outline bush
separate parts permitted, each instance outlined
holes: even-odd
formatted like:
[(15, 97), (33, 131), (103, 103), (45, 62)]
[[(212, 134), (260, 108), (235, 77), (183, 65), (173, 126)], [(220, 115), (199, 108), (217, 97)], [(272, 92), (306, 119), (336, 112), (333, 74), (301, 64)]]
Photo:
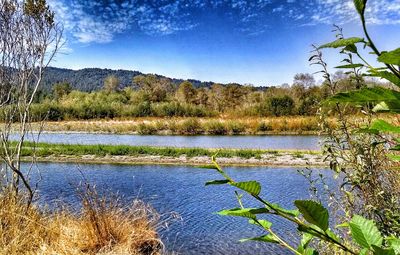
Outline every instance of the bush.
[(235, 121), (231, 121), (227, 123), (228, 128), (230, 131), (230, 133), (235, 134), (240, 134), (244, 132), (245, 132), (246, 128), (244, 124), (240, 122)]
[(136, 131), (140, 134), (143, 135), (151, 135), (156, 133), (157, 131), (156, 127), (153, 125), (152, 124), (140, 123), (137, 127)]
[(228, 133), (227, 130), (227, 129), (224, 124), (220, 121), (210, 121), (205, 124), (205, 125), (207, 133), (213, 135), (224, 135)]
[(272, 97), (268, 98), (265, 102), (260, 104), (258, 107), (258, 111), (260, 116), (284, 116), (291, 115), (294, 113), (295, 105), (294, 101), (291, 97), (287, 96), (282, 96), (284, 97)]
[(192, 135), (198, 134), (201, 130), (200, 125), (201, 127), (201, 123), (197, 119), (191, 118), (182, 122), (179, 126), (179, 131), (181, 134)]
[(79, 195), (81, 202), (81, 209), (76, 214), (66, 207), (57, 208), (53, 211), (47, 211), (35, 206), (27, 207), (27, 202), (23, 195), (18, 196), (8, 191), (2, 190), (0, 194), (0, 254), (8, 254), (12, 255), (23, 254), (41, 254), (45, 255), (58, 254), (94, 255), (99, 254), (158, 254), (162, 248), (162, 244), (158, 237), (155, 227), (159, 217), (148, 205), (136, 200), (128, 206), (123, 205), (114, 197), (100, 197), (93, 190), (85, 189)]
[(31, 107), (30, 111), (31, 115), (33, 121), (39, 121), (46, 120), (55, 121), (59, 121), (64, 119), (63, 108), (58, 105), (50, 103), (47, 103), (43, 104), (32, 104)]
[(268, 123), (264, 121), (262, 121), (258, 124), (257, 129), (257, 131), (260, 132), (272, 131), (272, 127), (271, 124)]

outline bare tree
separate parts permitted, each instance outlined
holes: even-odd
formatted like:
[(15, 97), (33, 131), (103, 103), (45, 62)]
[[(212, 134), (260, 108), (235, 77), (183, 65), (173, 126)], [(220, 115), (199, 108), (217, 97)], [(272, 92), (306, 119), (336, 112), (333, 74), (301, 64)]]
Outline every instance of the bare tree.
[[(27, 190), (29, 197), (29, 204), (32, 200), (34, 193), (29, 182), (29, 171), (21, 170), (21, 160), (23, 145), (30, 127), (29, 123), (31, 119), (30, 108), (42, 80), (44, 70), (49, 64), (61, 46), (62, 28), (54, 21), (54, 14), (50, 9), (45, 0), (0, 0), (0, 100), (0, 110), (2, 121), (0, 133), (0, 156), (3, 162), (4, 179), (2, 180), (6, 187), (18, 194), (21, 185)], [(17, 136), (17, 141), (11, 141), (11, 136)]]

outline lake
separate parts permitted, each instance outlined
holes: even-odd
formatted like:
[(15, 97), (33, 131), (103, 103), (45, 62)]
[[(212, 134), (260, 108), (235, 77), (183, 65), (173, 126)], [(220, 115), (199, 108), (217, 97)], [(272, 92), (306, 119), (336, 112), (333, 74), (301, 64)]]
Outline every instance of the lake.
[[(321, 137), (315, 136), (272, 135), (260, 136), (175, 136), (165, 135), (167, 136), (153, 135), (127, 135), (105, 134), (75, 133), (41, 133), (39, 142), (56, 143), (79, 144), (108, 144), (117, 145), (148, 146), (165, 147), (163, 146), (184, 147), (219, 148), (234, 148), (257, 149), (287, 149), (310, 150), (320, 150), (319, 143)], [(35, 137), (37, 139), (37, 134), (33, 135), (29, 133), (28, 138)], [(17, 138), (14, 134), (13, 139)]]
[[(168, 228), (160, 230), (161, 237), (168, 250), (184, 254), (253, 254), (291, 254), (277, 246), (258, 243), (238, 243), (239, 238), (252, 237), (262, 234), (255, 226), (249, 225), (245, 219), (219, 216), (214, 213), (220, 210), (237, 207), (237, 202), (233, 192), (233, 188), (226, 186), (204, 186), (204, 182), (215, 179), (221, 179), (220, 175), (213, 170), (184, 166), (137, 165), (133, 166), (123, 165), (85, 165), (50, 163), (39, 163), (38, 167), (41, 171), (41, 176), (43, 180), (39, 185), (39, 191), (41, 202), (51, 203), (59, 199), (73, 204), (77, 201), (73, 190), (82, 178), (78, 168), (89, 181), (97, 186), (98, 190), (110, 190), (123, 196), (125, 201), (130, 201), (135, 198), (139, 198), (151, 204), (165, 219), (173, 212), (178, 213), (183, 220), (177, 221), (171, 221)], [(293, 208), (293, 200), (298, 199), (308, 199), (308, 181), (293, 168), (241, 167), (227, 167), (227, 172), (236, 180), (257, 180), (263, 185), (262, 196), (287, 208)], [(289, 223), (272, 219), (276, 231), (292, 241), (299, 237), (292, 235), (293, 225)], [(322, 170), (316, 168), (315, 175), (322, 171), (333, 184), (332, 177)], [(251, 199), (244, 198), (245, 205), (256, 206)]]

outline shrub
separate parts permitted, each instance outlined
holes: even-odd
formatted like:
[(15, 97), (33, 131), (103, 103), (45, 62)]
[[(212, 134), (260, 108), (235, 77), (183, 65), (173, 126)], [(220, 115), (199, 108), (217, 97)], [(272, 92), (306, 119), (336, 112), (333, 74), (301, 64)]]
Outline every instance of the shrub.
[(156, 133), (157, 131), (156, 127), (153, 125), (149, 123), (149, 124), (144, 123), (140, 123), (139, 125), (138, 123), (136, 130), (139, 134), (144, 135), (151, 135)]
[(201, 127), (201, 125), (200, 121), (194, 118), (190, 118), (182, 122), (179, 126), (179, 132), (183, 134), (189, 135), (193, 135), (198, 134), (201, 130), (200, 125)]
[(52, 211), (41, 209), (33, 205), (27, 208), (27, 202), (23, 195), (18, 196), (5, 190), (0, 191), (0, 254), (16, 255), (23, 254), (41, 254), (45, 255), (60, 254), (91, 255), (100, 254), (104, 255), (119, 254), (159, 254), (162, 246), (156, 231), (156, 225), (160, 216), (151, 208), (137, 199), (129, 205), (123, 205), (116, 196), (102, 197), (98, 196), (93, 190), (86, 189), (80, 192), (81, 210), (71, 210), (65, 206), (56, 208)]
[(273, 131), (272, 130), (272, 128), (271, 124), (264, 121), (261, 121), (257, 126), (256, 130), (259, 132)]
[(210, 121), (206, 123), (205, 126), (207, 133), (213, 135), (223, 135), (227, 134), (227, 129), (225, 126), (225, 124), (220, 121)]
[(244, 124), (240, 122), (234, 121), (230, 121), (226, 123), (228, 127), (227, 127), (230, 132), (230, 133), (235, 134), (240, 134), (244, 132), (245, 132), (246, 128), (245, 124)]
[(293, 109), (294, 111), (295, 105), (294, 101), (291, 97), (287, 96), (282, 96), (284, 97), (276, 97), (268, 98), (266, 102), (265, 103), (266, 111), (269, 115), (278, 116), (284, 116), (293, 114)]

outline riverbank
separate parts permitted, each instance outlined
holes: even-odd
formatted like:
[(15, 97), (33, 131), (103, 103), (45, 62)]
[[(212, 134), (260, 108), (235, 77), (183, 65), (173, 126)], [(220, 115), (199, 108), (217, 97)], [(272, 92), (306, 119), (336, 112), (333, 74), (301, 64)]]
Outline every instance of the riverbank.
[(217, 155), (217, 162), (223, 165), (254, 166), (326, 166), (321, 153), (319, 151), (301, 150), (263, 150), (241, 149), (216, 149), (194, 148), (159, 147), (141, 146), (111, 145), (79, 145), (39, 143), (34, 147), (32, 143), (26, 143), (23, 152), (23, 160), (28, 161), (34, 157), (37, 162), (63, 162), (86, 163), (123, 164), (163, 164), (186, 165), (205, 165), (211, 163), (211, 156)]
[[(101, 133), (126, 134), (133, 134), (150, 135), (154, 134), (165, 135), (257, 135), (280, 134), (295, 135), (316, 134), (319, 132), (318, 121), (316, 117), (294, 116), (279, 117), (257, 118), (255, 117), (245, 118), (149, 118), (119, 119), (107, 120), (85, 120), (33, 123), (32, 128), (36, 131), (40, 130), (50, 132), (78, 132)], [(330, 121), (334, 127), (336, 120), (332, 118)]]

